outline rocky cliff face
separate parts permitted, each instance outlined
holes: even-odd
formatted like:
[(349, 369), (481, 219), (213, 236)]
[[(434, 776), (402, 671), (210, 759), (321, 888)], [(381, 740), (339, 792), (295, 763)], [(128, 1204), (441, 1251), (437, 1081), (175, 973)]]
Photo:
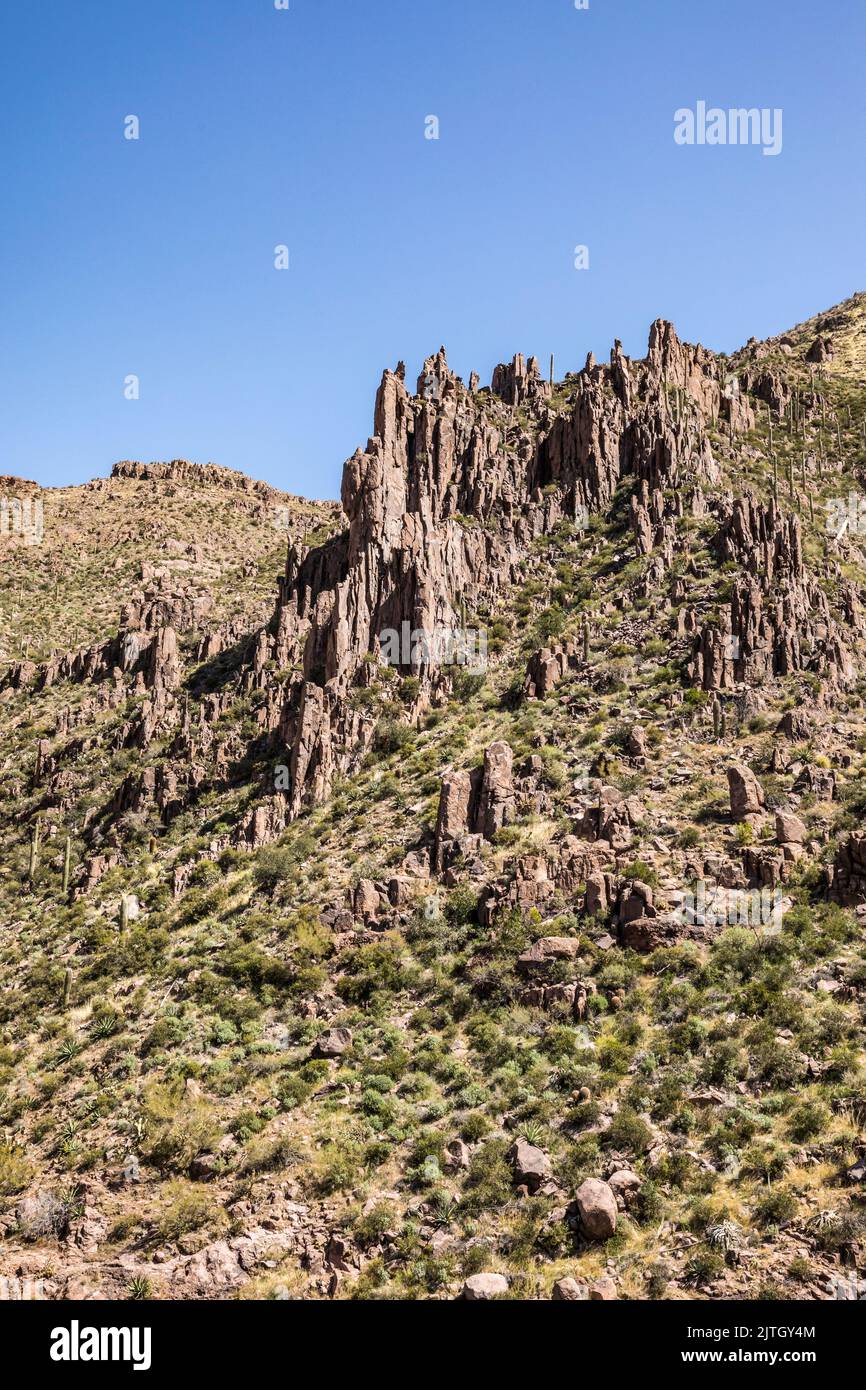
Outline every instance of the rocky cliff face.
[[(452, 631), (462, 613), (489, 604), (520, 579), (529, 544), (565, 523), (606, 511), (622, 481), (631, 480), (638, 550), (646, 554), (658, 545), (670, 562), (674, 545), (649, 522), (649, 500), (659, 510), (664, 489), (698, 489), (719, 477), (706, 429), (722, 409), (721, 368), (709, 352), (681, 345), (670, 323), (653, 324), (647, 361), (632, 365), (616, 344), (609, 368), (590, 367), (573, 379), (560, 411), (551, 411), (552, 387), (542, 382), (534, 358), (527, 367), (521, 357), (495, 370), (491, 391), (468, 390), (448, 368), (444, 349), (425, 362), (414, 397), (407, 392), (404, 367), (385, 373), (377, 395), (372, 439), (346, 463), (341, 491), (349, 532), (306, 556), (281, 591), (273, 638), (282, 654), (303, 646), (304, 681), (284, 708), (282, 726), (292, 742), (291, 814), (296, 814), (308, 798), (326, 796), (334, 778), (353, 766), (353, 741), (362, 753), (366, 734), (347, 714), (345, 697), (384, 630)], [(409, 661), (408, 666), (434, 689), (442, 674), (431, 661)], [(668, 403), (668, 386), (683, 393)]]
[[(449, 369), (444, 348), (425, 361), (413, 394), (407, 389), (404, 364), (384, 373), (375, 402), (373, 436), (345, 464), (342, 487), (343, 529), (317, 546), (290, 532), (272, 618), (253, 632), (236, 623), (209, 628), (211, 596), (161, 574), (123, 606), (116, 637), (37, 662), (13, 662), (0, 679), (6, 690), (47, 690), (60, 683), (113, 684), (118, 701), (129, 689), (145, 697), (137, 713), (113, 736), (113, 746), (148, 750), (156, 740), (171, 740), (171, 761), (116, 795), (108, 808), (108, 836), (115, 810), (142, 804), (140, 786), (162, 779), (174, 788), (160, 809), (169, 818), (209, 786), (220, 787), (246, 751), (236, 739), (215, 739), (210, 729), (231, 709), (237, 692), (258, 692), (256, 747), (284, 753), (289, 776), (240, 821), (230, 841), (247, 847), (275, 838), (307, 807), (328, 799), (336, 779), (352, 775), (373, 743), (376, 719), (357, 700), (380, 661), (383, 633), (455, 633), (470, 613), (479, 623), (528, 573), (533, 545), (570, 528), (576, 536), (618, 504), (627, 506), (635, 555), (648, 558), (644, 588), (676, 605), (675, 634), (693, 644), (687, 679), (708, 693), (728, 692), (806, 671), (825, 678), (828, 688), (850, 686), (857, 672), (845, 639), (861, 628), (858, 593), (831, 554), (815, 576), (803, 562), (802, 517), (782, 506), (776, 464), (771, 498), (734, 494), (723, 485), (718, 436), (735, 457), (737, 432), (754, 428), (752, 394), (784, 423), (788, 407), (795, 430), (793, 391), (781, 373), (721, 360), (705, 349), (681, 343), (671, 323), (653, 323), (646, 359), (631, 362), (617, 342), (606, 367), (593, 362), (555, 388), (522, 355), (495, 369), (491, 388), (468, 387)], [(169, 464), (118, 463), (112, 477), (166, 487), (215, 488), (275, 503), (278, 493), (230, 470), (175, 461)], [(711, 549), (718, 565), (737, 571), (729, 596), (709, 621), (689, 602), (681, 573), (690, 563), (689, 517), (712, 523)], [(408, 722), (449, 694), (453, 673), (430, 644), (415, 643), (402, 652), (396, 668), (417, 680)], [(567, 671), (580, 670), (580, 642), (531, 658), (526, 692), (545, 695)], [(204, 695), (185, 676), (195, 660), (213, 662), (230, 649), (235, 655), (230, 683)], [(43, 764), (43, 811), (50, 813), (66, 780), (62, 749)], [(177, 634), (193, 634), (193, 652), (180, 653)], [(64, 709), (55, 732), (69, 728), (70, 714)]]
[[(34, 1064), (54, 1074), (87, 1047), (117, 1102), (117, 1120), (99, 1117), (86, 1222), (53, 1222), (74, 1277), (118, 1287), (104, 1260), (104, 1209), (120, 1218), (138, 1181), (123, 1176), (132, 1160), (150, 1173), (155, 1197), (168, 1176), (220, 1194), (204, 1247), (164, 1232), (166, 1289), (195, 1297), (238, 1286), (265, 1257), (261, 1222), (278, 1210), (281, 1254), (314, 1297), (354, 1286), (372, 1267), (405, 1291), (397, 1234), (371, 1214), (385, 1203), (398, 1230), (413, 1200), (444, 1289), (459, 1289), (472, 1235), (437, 1236), (437, 1203), (462, 1202), (508, 1267), (510, 1202), (532, 1199), (546, 1224), (537, 1268), (581, 1289), (558, 1263), (583, 1259), (616, 1219), (686, 1231), (678, 1185), (749, 1182), (762, 1104), (781, 1090), (859, 1085), (860, 927), (866, 908), (863, 682), (865, 561), (861, 521), (866, 303), (860, 296), (828, 315), (728, 358), (682, 342), (669, 322), (653, 323), (644, 359), (622, 352), (553, 381), (521, 354), (465, 385), (438, 350), (409, 387), (403, 363), (381, 377), (370, 440), (345, 463), (340, 503), (310, 504), (213, 465), (118, 463), (111, 478), (46, 497), (46, 546), (36, 565), (9, 539), (13, 601), (1, 680), (3, 811), (10, 828), (0, 891), (4, 923), (0, 1027), (26, 1029)], [(0, 1179), (15, 1197), (43, 1175), (36, 1207), (0, 1215), (12, 1234), (37, 1215), (66, 1143), (32, 1120), (37, 1085), (17, 1053), (4, 1127), (33, 1148), (32, 1175), (11, 1150), (0, 1152)], [(685, 1259), (670, 1276), (693, 1293), (712, 1275), (720, 1297), (752, 1288), (737, 1261), (689, 1275)], [(798, 1237), (823, 1278), (859, 1237), (823, 1249), (804, 1206)], [(825, 1160), (788, 1135), (782, 1101), (763, 1116), (792, 1164)], [(74, 1064), (55, 1092), (86, 1128), (94, 1111)], [(372, 1188), (362, 1221), (339, 1196), (358, 1187), (356, 1163)], [(773, 1276), (796, 1256), (785, 1236), (766, 1254)], [(483, 636), (481, 663), (465, 660), (466, 633)], [(365, 1138), (334, 1137), (339, 1109)], [(297, 1148), (303, 1176), (274, 1182)], [(724, 1118), (703, 1124), (709, 1087)], [(241, 1237), (223, 1240), (226, 1209)], [(764, 1228), (757, 1185), (753, 1234)], [(629, 1277), (612, 1261), (613, 1290)]]

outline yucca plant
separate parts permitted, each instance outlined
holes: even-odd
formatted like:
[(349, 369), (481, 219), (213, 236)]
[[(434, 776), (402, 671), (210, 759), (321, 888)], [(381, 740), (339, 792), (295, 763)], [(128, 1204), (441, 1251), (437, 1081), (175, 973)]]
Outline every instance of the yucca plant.
[(459, 1202), (449, 1194), (441, 1191), (434, 1193), (428, 1204), (431, 1222), (440, 1228), (450, 1225), (456, 1218), (459, 1208)]
[(728, 1264), (737, 1264), (744, 1241), (743, 1232), (736, 1222), (726, 1219), (707, 1228), (706, 1236), (707, 1242), (714, 1251), (723, 1255)]

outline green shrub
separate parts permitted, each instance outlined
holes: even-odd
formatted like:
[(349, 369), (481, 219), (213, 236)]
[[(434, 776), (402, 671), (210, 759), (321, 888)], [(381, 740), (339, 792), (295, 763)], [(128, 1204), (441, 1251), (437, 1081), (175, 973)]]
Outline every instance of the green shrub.
[(398, 1224), (394, 1208), (387, 1202), (379, 1201), (357, 1219), (353, 1229), (354, 1236), (363, 1249), (377, 1243)]
[(722, 1256), (708, 1250), (701, 1250), (692, 1257), (686, 1268), (687, 1277), (697, 1285), (701, 1285), (711, 1282), (722, 1274), (725, 1269), (725, 1261)]
[(652, 1133), (649, 1127), (635, 1111), (623, 1106), (612, 1118), (610, 1126), (602, 1138), (605, 1146), (640, 1154), (646, 1152), (652, 1140)]
[(142, 1118), (145, 1130), (143, 1154), (146, 1161), (162, 1169), (184, 1171), (198, 1154), (214, 1148), (221, 1135), (210, 1105), (203, 1100), (191, 1098), (177, 1086), (153, 1085), (146, 1090), (142, 1104)]
[(487, 675), (483, 672), (475, 672), (463, 667), (456, 667), (452, 679), (453, 698), (464, 704), (479, 692), (485, 684)]
[(487, 1142), (472, 1156), (465, 1184), (464, 1209), (472, 1214), (503, 1207), (512, 1197), (512, 1168), (505, 1155), (509, 1146), (505, 1140), (494, 1139)]
[(5, 1141), (0, 1144), (0, 1196), (9, 1196), (24, 1190), (28, 1185), (33, 1175), (33, 1168), (22, 1149), (15, 1147)]
[(212, 1195), (196, 1184), (177, 1178), (166, 1185), (161, 1196), (161, 1208), (156, 1231), (157, 1238), (160, 1242), (175, 1241), (184, 1235), (215, 1223), (224, 1216), (224, 1212)]
[(792, 1112), (788, 1121), (788, 1131), (796, 1141), (803, 1142), (820, 1134), (826, 1129), (830, 1121), (830, 1113), (826, 1106), (820, 1101), (807, 1101), (797, 1107)]
[(797, 1210), (797, 1202), (795, 1197), (788, 1189), (780, 1187), (770, 1190), (763, 1196), (756, 1201), (753, 1211), (754, 1218), (761, 1226), (775, 1226), (793, 1219)]
[(373, 743), (374, 751), (387, 756), (408, 747), (415, 740), (415, 732), (411, 726), (389, 717), (380, 720), (377, 726)]
[(287, 1169), (301, 1161), (301, 1156), (297, 1148), (287, 1135), (269, 1137), (254, 1137), (247, 1144), (239, 1160), (238, 1171), (241, 1175), (248, 1175)]
[(270, 892), (280, 885), (297, 882), (302, 866), (315, 849), (315, 843), (311, 836), (303, 836), (290, 845), (276, 845), (266, 846), (259, 850), (253, 868), (253, 877), (257, 885)]

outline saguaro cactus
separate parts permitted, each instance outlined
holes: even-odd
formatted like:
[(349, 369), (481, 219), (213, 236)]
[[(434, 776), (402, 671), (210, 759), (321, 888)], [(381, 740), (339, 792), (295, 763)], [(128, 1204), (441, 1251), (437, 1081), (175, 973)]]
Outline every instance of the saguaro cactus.
[(64, 1009), (68, 1007), (69, 1000), (73, 977), (73, 973), (71, 968), (67, 968), (64, 975), (62, 990), (62, 1006)]
[(583, 628), (583, 654), (584, 662), (588, 664), (590, 659), (590, 631), (588, 621), (584, 621)]
[(40, 844), (40, 823), (38, 817), (34, 823), (31, 840), (28, 876), (31, 883), (34, 879), (38, 864)]
[(62, 885), (62, 893), (64, 897), (68, 894), (70, 877), (71, 863), (71, 837), (67, 835), (65, 843)]

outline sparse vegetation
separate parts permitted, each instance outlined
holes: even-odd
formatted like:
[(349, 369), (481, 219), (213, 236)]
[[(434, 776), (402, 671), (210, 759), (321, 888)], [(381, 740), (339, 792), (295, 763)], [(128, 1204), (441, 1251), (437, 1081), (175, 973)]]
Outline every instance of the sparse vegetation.
[[(46, 678), (19, 670), (4, 688), (4, 860), (0, 886), (0, 1215), (10, 1236), (103, 1276), (113, 1297), (146, 1300), (200, 1277), (194, 1257), (219, 1242), (216, 1268), (239, 1234), (251, 1242), (230, 1286), (320, 1297), (323, 1272), (340, 1271), (340, 1298), (455, 1296), (474, 1273), (503, 1273), (513, 1298), (609, 1268), (623, 1297), (816, 1297), (835, 1271), (863, 1256), (864, 1226), (856, 1174), (866, 1140), (861, 845), (866, 779), (862, 631), (847, 613), (866, 563), (851, 537), (832, 552), (797, 486), (803, 557), (789, 553), (781, 522), (770, 549), (779, 574), (759, 574), (726, 498), (750, 488), (760, 509), (772, 493), (767, 394), (783, 492), (788, 462), (823, 446), (826, 465), (807, 478), (817, 498), (847, 495), (863, 462), (863, 385), (837, 362), (813, 379), (805, 358), (816, 324), (792, 331), (790, 355), (774, 340), (722, 364), (750, 381), (741, 431), (671, 382), (654, 382), (633, 362), (632, 405), (649, 440), (664, 407), (690, 445), (653, 497), (667, 540), (638, 553), (635, 474), (614, 467), (588, 526), (572, 524), (575, 490), (543, 474), (508, 532), (496, 457), (485, 462), (492, 503), (459, 518), (476, 484), (436, 499), (448, 555), (512, 552), (507, 567), (473, 577), (414, 568), (417, 550), (395, 548), (381, 605), (389, 620), (406, 569), (412, 596), (488, 631), (488, 669), (392, 670), (376, 656), (376, 613), (337, 631), (331, 615), (379, 582), (377, 564), (347, 579), (345, 518), (328, 505), (295, 502), (297, 538), (309, 531), (304, 583), (341, 576), (298, 612), (272, 603), (271, 573), (285, 570), (284, 540), (242, 509), (234, 521), (221, 484), (117, 477), (100, 493), (69, 489), (59, 499), (69, 514), (50, 560), (64, 569), (56, 611), (45, 609), (46, 573), (9, 551), (15, 657), (37, 612), (48, 613), (34, 663), (71, 644), (94, 644), (80, 668), (71, 656)], [(827, 613), (789, 644), (732, 657), (724, 640), (746, 583), (768, 611), (806, 575), (826, 593)], [(170, 626), (179, 641), (157, 698), (150, 666), (98, 656), (137, 584), (165, 557), (184, 560), (148, 593), (154, 616), (133, 630), (143, 645)], [(548, 410), (568, 413), (578, 390), (594, 391), (612, 432), (622, 406), (605, 368), (518, 404), (520, 426), (536, 443)], [(516, 422), (498, 396), (453, 384), (455, 406), (491, 441)], [(619, 1187), (617, 1230), (588, 1236), (579, 1202), (586, 1182)], [(866, 299), (841, 305), (839, 336), (866, 366)], [(123, 542), (115, 571), (102, 564), (93, 533), (140, 536), (158, 511), (157, 538)], [(213, 566), (183, 548), (211, 516)], [(785, 901), (781, 920), (761, 917), (762, 891)], [(57, 1250), (57, 1233), (81, 1224), (90, 1236)], [(703, 438), (719, 473), (700, 473)], [(854, 669), (835, 669), (841, 642)], [(699, 488), (701, 508), (679, 505)]]

